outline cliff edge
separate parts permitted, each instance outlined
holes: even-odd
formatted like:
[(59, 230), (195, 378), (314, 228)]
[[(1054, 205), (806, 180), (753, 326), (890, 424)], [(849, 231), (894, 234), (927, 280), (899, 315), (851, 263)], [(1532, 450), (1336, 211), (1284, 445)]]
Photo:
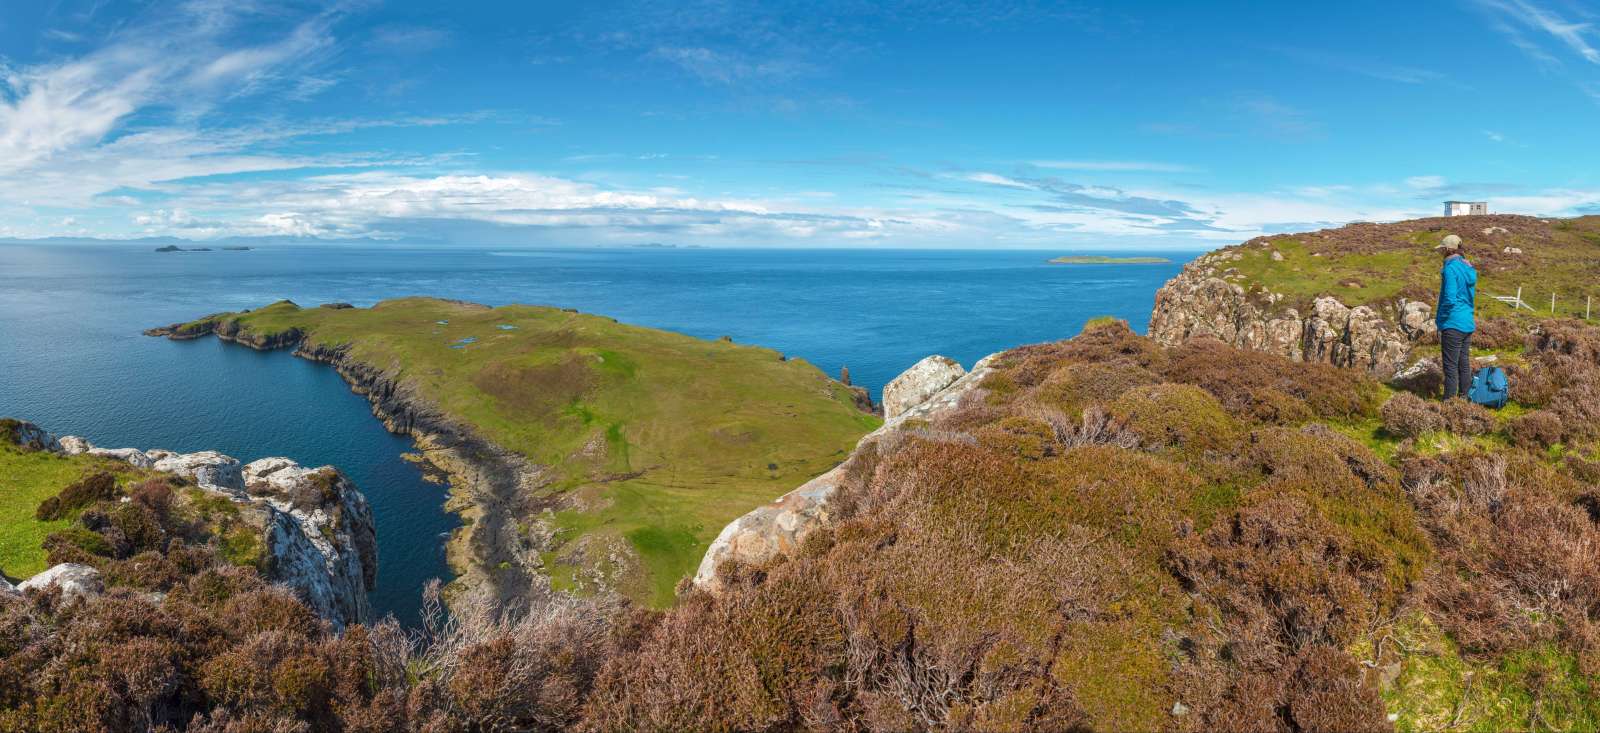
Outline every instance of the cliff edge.
[[(1196, 338), (1213, 338), (1230, 345), (1304, 361), (1362, 369), (1385, 381), (1414, 366), (1436, 340), (1432, 311), (1440, 258), (1432, 248), (1447, 234), (1458, 234), (1480, 275), (1477, 306), (1480, 322), (1503, 320), (1508, 343), (1520, 341), (1526, 321), (1551, 314), (1547, 305), (1554, 294), (1555, 315), (1582, 315), (1590, 284), (1600, 278), (1595, 238), (1600, 236), (1600, 216), (1557, 220), (1520, 216), (1494, 215), (1423, 219), (1385, 224), (1358, 223), (1335, 229), (1262, 237), (1204, 255), (1190, 263), (1157, 293), (1149, 333), (1161, 345), (1174, 346)], [(1519, 292), (1540, 311), (1508, 305), (1492, 297)]]

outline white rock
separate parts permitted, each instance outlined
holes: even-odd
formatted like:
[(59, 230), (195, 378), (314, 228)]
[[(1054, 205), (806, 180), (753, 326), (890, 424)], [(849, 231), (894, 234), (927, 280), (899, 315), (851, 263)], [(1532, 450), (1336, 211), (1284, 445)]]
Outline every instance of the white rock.
[(30, 578), (19, 585), (18, 589), (25, 592), (33, 590), (42, 591), (52, 586), (59, 587), (64, 598), (91, 598), (103, 593), (104, 587), (99, 571), (90, 566), (76, 563), (62, 563), (54, 566)]
[(156, 470), (178, 474), (192, 479), (202, 486), (212, 486), (231, 491), (242, 492), (244, 488), (241, 466), (238, 460), (215, 451), (203, 451), (195, 453), (172, 455), (155, 460), (151, 467)]
[(883, 388), (883, 404), (885, 420), (892, 419), (921, 404), (965, 375), (966, 371), (960, 364), (944, 356), (934, 355), (923, 359), (902, 373)]
[(140, 468), (149, 468), (155, 463), (145, 452), (132, 448), (107, 449), (94, 447), (90, 447), (86, 452), (93, 455), (115, 458)]
[(1503, 253), (1512, 254), (1522, 254), (1523, 252), (1522, 248), (1508, 246), (1503, 249)]
[(62, 452), (68, 455), (79, 455), (87, 452), (94, 447), (85, 439), (78, 436), (68, 435), (57, 439)]
[(15, 595), (20, 593), (17, 589), (4, 578), (0, 576), (0, 596)]
[(1270, 256), (1273, 261), (1283, 261), (1284, 257), (1280, 251), (1273, 250)]

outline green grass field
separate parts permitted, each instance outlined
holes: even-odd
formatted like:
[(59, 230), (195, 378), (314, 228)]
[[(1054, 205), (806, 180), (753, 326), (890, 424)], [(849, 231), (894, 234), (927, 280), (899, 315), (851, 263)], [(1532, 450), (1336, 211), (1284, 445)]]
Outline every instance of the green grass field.
[(493, 442), (555, 470), (550, 495), (566, 491), (581, 508), (556, 513), (564, 546), (596, 532), (626, 539), (638, 555), (643, 571), (621, 581), (629, 596), (658, 605), (671, 604), (675, 582), (694, 570), (705, 548), (726, 523), (834, 466), (880, 420), (855, 408), (850, 391), (802, 360), (785, 360), (777, 351), (621, 324), (608, 318), (545, 307), (515, 305), (493, 308), (426, 298), (385, 301), (369, 309), (301, 308), (285, 301), (247, 313), (213, 315), (203, 320), (236, 320), (242, 329), (263, 336), (299, 328), (313, 345), (347, 346), (353, 359), (398, 373), (423, 397)]
[[(1583, 317), (1588, 298), (1600, 299), (1600, 215), (1551, 221), (1530, 217), (1493, 215), (1415, 220), (1390, 224), (1360, 224), (1320, 233), (1275, 236), (1222, 250), (1240, 255), (1240, 259), (1222, 265), (1237, 271), (1244, 286), (1266, 284), (1271, 291), (1286, 296), (1281, 305), (1304, 309), (1318, 296), (1333, 295), (1349, 306), (1382, 304), (1402, 296), (1431, 303), (1436, 297), (1441, 256), (1432, 249), (1448, 232), (1460, 235), (1479, 274), (1477, 305), (1480, 317), (1515, 316), (1522, 318), (1550, 317), (1550, 295), (1556, 295), (1554, 316)], [(1514, 295), (1520, 286), (1524, 301), (1535, 310), (1517, 309), (1491, 298), (1497, 295)], [(1593, 314), (1600, 317), (1600, 305)]]
[(93, 470), (108, 470), (125, 473), (134, 470), (119, 461), (89, 456), (66, 456), (45, 451), (24, 451), (10, 445), (0, 445), (0, 572), (13, 579), (24, 579), (47, 568), (46, 554), (41, 545), (46, 536), (71, 524), (75, 516), (52, 521), (35, 520), (35, 511), (43, 500), (57, 494), (63, 487)]

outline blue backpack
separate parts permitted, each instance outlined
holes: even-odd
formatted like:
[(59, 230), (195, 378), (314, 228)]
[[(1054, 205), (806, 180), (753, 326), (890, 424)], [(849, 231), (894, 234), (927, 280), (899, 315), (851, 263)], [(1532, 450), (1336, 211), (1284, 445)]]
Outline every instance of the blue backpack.
[(1508, 389), (1508, 382), (1506, 374), (1501, 368), (1494, 366), (1480, 368), (1475, 374), (1468, 396), (1474, 402), (1483, 406), (1498, 409), (1503, 407), (1507, 403)]

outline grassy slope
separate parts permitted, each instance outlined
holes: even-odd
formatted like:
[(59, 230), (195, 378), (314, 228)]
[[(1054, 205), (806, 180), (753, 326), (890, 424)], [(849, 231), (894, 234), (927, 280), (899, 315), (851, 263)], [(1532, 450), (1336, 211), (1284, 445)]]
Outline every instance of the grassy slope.
[(599, 534), (625, 538), (639, 554), (648, 573), (625, 587), (631, 596), (660, 605), (670, 604), (675, 583), (693, 570), (707, 544), (727, 522), (835, 465), (878, 420), (857, 410), (848, 391), (802, 360), (783, 360), (774, 350), (697, 339), (552, 308), (528, 306), (485, 307), (431, 299), (413, 298), (382, 302), (370, 309), (299, 308), (284, 302), (237, 316), (242, 327), (264, 335), (299, 327), (317, 345), (348, 345), (355, 359), (384, 368), (396, 368), (429, 400), (496, 443), (556, 469), (553, 491), (571, 492), (585, 511), (567, 510), (555, 515), (568, 546), (547, 556), (558, 582), (572, 582), (572, 571), (588, 563), (560, 563), (579, 536)]
[[(1512, 315), (1512, 309), (1488, 296), (1514, 294), (1521, 285), (1525, 301), (1548, 317), (1550, 293), (1557, 294), (1557, 315), (1582, 317), (1585, 295), (1600, 295), (1600, 216), (1550, 221), (1527, 217), (1493, 215), (1427, 219), (1387, 224), (1360, 224), (1314, 233), (1272, 236), (1224, 250), (1241, 253), (1242, 259), (1231, 264), (1248, 284), (1269, 284), (1271, 291), (1288, 295), (1283, 304), (1303, 309), (1317, 296), (1332, 294), (1348, 305), (1377, 304), (1402, 296), (1431, 303), (1436, 298), (1439, 255), (1431, 249), (1448, 232), (1461, 236), (1480, 275), (1478, 308), (1482, 317)], [(1506, 233), (1482, 234), (1490, 227), (1503, 227)], [(1521, 255), (1502, 252), (1507, 246), (1524, 250)], [(1271, 258), (1274, 250), (1282, 256), (1281, 261)], [(1520, 317), (1534, 316), (1522, 309)]]
[(35, 520), (35, 511), (43, 500), (55, 495), (69, 483), (95, 470), (105, 470), (122, 475), (123, 482), (140, 472), (119, 461), (91, 456), (68, 456), (42, 451), (24, 451), (9, 445), (0, 445), (0, 573), (15, 579), (24, 579), (47, 568), (46, 554), (41, 545), (46, 536), (73, 523), (74, 516), (52, 521)]

